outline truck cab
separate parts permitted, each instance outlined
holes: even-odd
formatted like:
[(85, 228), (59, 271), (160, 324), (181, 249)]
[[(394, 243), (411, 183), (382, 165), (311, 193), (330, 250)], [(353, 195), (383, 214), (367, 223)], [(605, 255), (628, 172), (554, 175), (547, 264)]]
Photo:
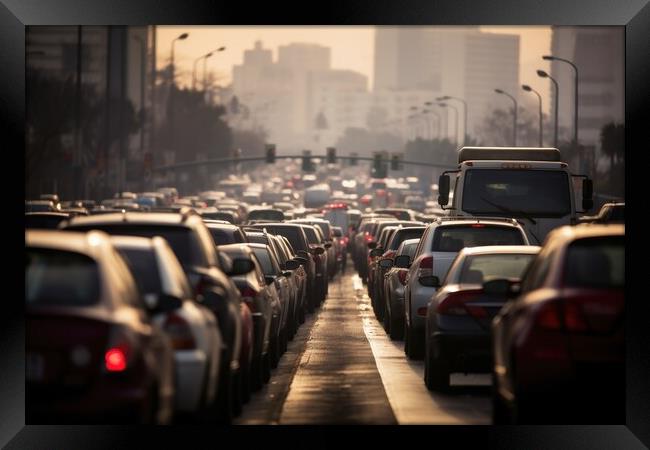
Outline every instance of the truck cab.
[[(440, 177), (438, 203), (453, 216), (483, 216), (515, 218), (524, 228), (532, 245), (541, 245), (548, 233), (559, 226), (577, 224), (578, 213), (584, 213), (593, 207), (592, 192), (592, 180), (585, 175), (571, 174), (567, 163), (562, 162), (559, 149), (552, 148), (495, 147), (463, 147), (458, 154), (458, 170), (445, 171)], [(576, 191), (581, 191), (582, 205), (577, 204)], [(453, 201), (449, 204), (451, 186), (453, 186)], [(581, 188), (578, 182), (582, 178)]]

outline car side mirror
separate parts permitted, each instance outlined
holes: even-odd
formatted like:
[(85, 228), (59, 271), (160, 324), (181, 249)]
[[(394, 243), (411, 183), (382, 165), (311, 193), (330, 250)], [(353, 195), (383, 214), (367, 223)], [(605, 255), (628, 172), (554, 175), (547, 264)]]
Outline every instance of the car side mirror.
[(441, 174), (439, 178), (438, 189), (439, 194), (438, 197), (438, 202), (441, 207), (447, 205), (449, 201), (449, 196), (450, 180), (449, 175), (445, 174)]
[(309, 253), (303, 250), (299, 250), (297, 253), (297, 255), (303, 258), (308, 260), (310, 256), (309, 257)]
[(324, 244), (325, 249), (328, 249), (332, 247), (332, 243), (328, 242)]
[(385, 259), (381, 259), (379, 262), (380, 267), (384, 269), (389, 269), (393, 267), (394, 263), (393, 259), (389, 258), (383, 258)]
[(299, 268), (301, 264), (300, 262), (294, 259), (295, 260), (287, 260), (284, 265), (284, 270), (288, 270), (290, 271), (295, 270)]
[(276, 278), (277, 277), (271, 276), (266, 276), (264, 277), (266, 285), (270, 285), (273, 284)]
[(286, 277), (290, 277), (292, 274), (292, 272), (290, 271), (283, 271), (282, 274), (282, 276)]
[(437, 288), (440, 287), (440, 282), (438, 277), (436, 276), (423, 276), (418, 279), (419, 283), (424, 286)]
[(227, 274), (230, 276), (244, 275), (254, 270), (255, 266), (252, 260), (245, 258), (235, 258), (232, 262), (232, 266), (230, 272)]
[(375, 248), (371, 250), (369, 254), (372, 257), (378, 257), (382, 255), (383, 254), (383, 250), (380, 248)]
[(306, 258), (300, 256), (296, 256), (298, 257), (295, 257), (295, 260), (301, 264), (299, 265), (303, 265), (308, 264), (309, 260)]
[(372, 249), (376, 248), (377, 244), (376, 242), (372, 242), (372, 241), (367, 243), (367, 247), (370, 249)]
[(323, 247), (319, 246), (312, 248), (312, 254), (317, 255), (322, 255), (325, 251), (325, 249)]
[(396, 257), (395, 256), (394, 263), (395, 267), (402, 268), (409, 268), (411, 263), (410, 256), (408, 255), (401, 255)]

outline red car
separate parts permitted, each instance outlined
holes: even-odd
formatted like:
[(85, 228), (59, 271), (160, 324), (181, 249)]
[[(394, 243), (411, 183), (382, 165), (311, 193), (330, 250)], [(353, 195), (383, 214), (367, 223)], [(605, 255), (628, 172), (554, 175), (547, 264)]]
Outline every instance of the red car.
[(494, 381), (493, 412), (494, 423), (624, 423), (625, 417), (625, 355), (623, 317), (624, 311), (625, 256), (624, 225), (586, 225), (560, 227), (549, 234), (540, 252), (529, 267), (520, 284), (509, 285), (504, 281), (502, 290), (515, 298), (504, 306), (493, 322)]
[[(26, 305), (26, 410), (28, 423), (169, 423), (172, 417), (175, 390), (173, 350), (169, 338), (153, 322), (148, 308), (141, 297), (131, 271), (111, 243), (108, 235), (100, 232), (79, 233), (45, 230), (31, 230), (26, 232), (25, 301)], [(148, 307), (164, 313), (182, 307), (181, 300), (163, 297)]]

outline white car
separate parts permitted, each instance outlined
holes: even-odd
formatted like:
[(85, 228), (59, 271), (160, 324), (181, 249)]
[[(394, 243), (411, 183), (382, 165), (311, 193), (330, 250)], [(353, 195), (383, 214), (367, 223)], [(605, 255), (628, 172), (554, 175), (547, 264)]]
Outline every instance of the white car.
[(152, 238), (129, 236), (112, 236), (111, 240), (116, 249), (124, 256), (138, 284), (146, 304), (163, 295), (175, 297), (183, 301), (179, 309), (166, 313), (154, 312), (153, 322), (159, 325), (171, 339), (174, 355), (176, 385), (175, 408), (177, 412), (209, 416), (214, 412), (219, 378), (219, 370), (224, 343), (215, 317), (210, 310), (194, 301), (189, 282), (178, 260), (165, 239), (158, 236)]
[(442, 217), (427, 225), (413, 257), (401, 256), (395, 259), (395, 266), (409, 266), (404, 291), (404, 335), (405, 339), (404, 350), (409, 359), (421, 359), (424, 355), (424, 335), (428, 303), (439, 288), (451, 264), (459, 251), (466, 247), (498, 245), (530, 245), (523, 227), (514, 219), (502, 218)]

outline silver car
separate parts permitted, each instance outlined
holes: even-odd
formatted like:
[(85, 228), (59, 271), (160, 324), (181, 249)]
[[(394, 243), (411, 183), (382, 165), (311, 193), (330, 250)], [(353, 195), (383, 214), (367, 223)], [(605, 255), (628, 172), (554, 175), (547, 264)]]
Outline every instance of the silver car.
[[(409, 359), (421, 359), (424, 354), (424, 330), (428, 304), (432, 296), (436, 293), (450, 266), (459, 251), (466, 247), (493, 245), (530, 245), (524, 229), (516, 220), (500, 218), (443, 217), (437, 219), (427, 226), (412, 259), (408, 259), (406, 263), (410, 264), (405, 287), (405, 339), (404, 350)], [(396, 265), (404, 264), (407, 255), (394, 260)]]
[[(404, 331), (404, 287), (408, 271), (408, 267), (396, 266), (392, 258), (384, 258), (379, 264), (388, 269), (383, 281), (383, 285), (386, 309), (384, 316), (384, 327), (392, 340), (398, 340), (403, 339)], [(414, 254), (420, 239), (409, 239), (402, 242), (395, 253), (395, 257), (406, 255), (412, 258)]]

